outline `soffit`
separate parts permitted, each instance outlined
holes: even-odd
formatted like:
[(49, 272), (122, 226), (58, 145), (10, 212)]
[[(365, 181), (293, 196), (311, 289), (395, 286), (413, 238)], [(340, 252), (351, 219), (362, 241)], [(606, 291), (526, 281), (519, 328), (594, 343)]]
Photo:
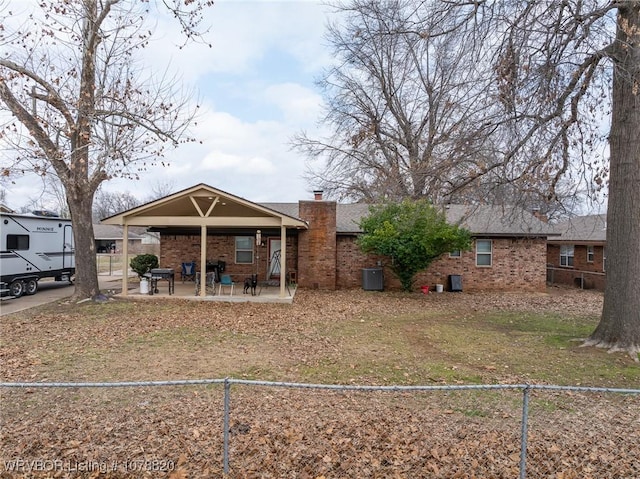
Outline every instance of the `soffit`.
[(217, 226), (228, 226), (233, 227), (242, 226), (245, 219), (248, 226), (273, 226), (277, 224), (298, 228), (307, 228), (306, 223), (300, 219), (292, 217), (206, 185), (202, 184), (193, 187), (102, 220), (102, 224), (145, 224), (152, 226), (211, 224)]

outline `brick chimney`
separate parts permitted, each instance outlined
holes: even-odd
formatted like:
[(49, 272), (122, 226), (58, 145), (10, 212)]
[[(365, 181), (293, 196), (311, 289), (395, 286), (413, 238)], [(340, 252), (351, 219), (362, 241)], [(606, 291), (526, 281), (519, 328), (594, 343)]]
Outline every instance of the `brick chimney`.
[(298, 239), (298, 284), (303, 287), (314, 289), (335, 290), (336, 286), (337, 251), (336, 224), (336, 215), (337, 205), (335, 201), (322, 201), (322, 191), (314, 191), (315, 201), (299, 201), (299, 217), (307, 221), (310, 229), (300, 231)]
[(321, 201), (323, 198), (323, 190), (315, 190), (313, 191), (314, 195), (314, 200), (319, 201)]

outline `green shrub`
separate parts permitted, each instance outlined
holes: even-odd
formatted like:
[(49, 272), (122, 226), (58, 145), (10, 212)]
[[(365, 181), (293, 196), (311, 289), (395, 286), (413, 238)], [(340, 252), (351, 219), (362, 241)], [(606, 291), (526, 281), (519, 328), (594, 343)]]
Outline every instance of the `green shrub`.
[(133, 258), (130, 262), (130, 266), (134, 272), (135, 272), (141, 277), (152, 269), (154, 268), (158, 268), (159, 264), (158, 257), (152, 254), (142, 254)]
[(412, 289), (415, 275), (426, 268), (436, 259), (446, 252), (469, 249), (471, 245), (471, 237), (470, 232), (453, 224), (449, 224), (444, 213), (425, 200), (413, 200), (407, 199), (401, 202), (382, 204), (370, 208), (369, 215), (362, 219), (360, 223), (363, 233), (357, 241), (363, 252), (386, 256), (391, 259), (390, 268), (399, 279), (403, 289), (409, 293)]

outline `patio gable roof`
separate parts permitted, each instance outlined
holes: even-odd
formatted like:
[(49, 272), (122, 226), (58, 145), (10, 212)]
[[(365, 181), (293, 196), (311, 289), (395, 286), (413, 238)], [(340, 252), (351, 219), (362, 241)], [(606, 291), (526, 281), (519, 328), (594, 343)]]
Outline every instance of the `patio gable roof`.
[(308, 225), (305, 221), (201, 183), (194, 186), (159, 199), (103, 219), (102, 224), (138, 226), (183, 226), (236, 227), (283, 227), (301, 229), (307, 229)]

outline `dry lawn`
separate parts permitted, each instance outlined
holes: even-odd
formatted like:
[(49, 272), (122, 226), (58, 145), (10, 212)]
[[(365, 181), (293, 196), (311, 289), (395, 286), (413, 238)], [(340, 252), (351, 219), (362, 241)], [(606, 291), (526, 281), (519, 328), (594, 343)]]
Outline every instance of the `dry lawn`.
[[(223, 378), (346, 384), (513, 384), (530, 383), (639, 388), (640, 367), (627, 356), (579, 346), (576, 340), (594, 329), (602, 302), (601, 293), (553, 288), (546, 294), (409, 294), (355, 291), (325, 292), (299, 291), (293, 305), (211, 303), (157, 300), (138, 302), (117, 300), (102, 304), (56, 304), (0, 318), (0, 374), (3, 381), (118, 381)], [(450, 391), (409, 393), (320, 391), (234, 385), (231, 392), (230, 477), (353, 478), (357, 477), (512, 478), (518, 476), (522, 397), (521, 391)], [(95, 389), (2, 389), (0, 477), (221, 477), (223, 389), (221, 385), (187, 387)], [(531, 399), (527, 478), (640, 478), (640, 395), (543, 392), (535, 391)]]

